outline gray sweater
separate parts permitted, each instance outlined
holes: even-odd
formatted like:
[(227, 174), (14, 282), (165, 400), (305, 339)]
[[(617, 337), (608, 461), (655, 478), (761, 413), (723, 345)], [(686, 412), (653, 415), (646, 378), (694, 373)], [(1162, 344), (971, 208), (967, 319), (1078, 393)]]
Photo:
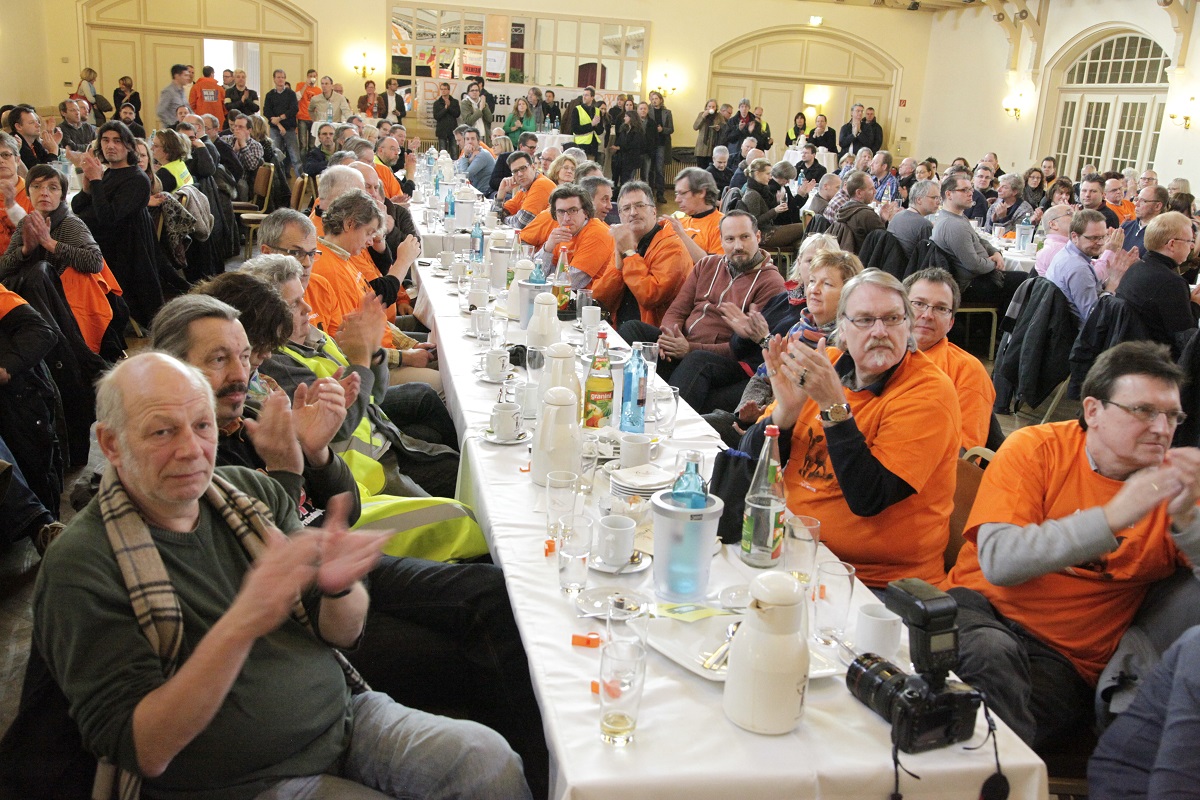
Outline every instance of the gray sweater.
[(973, 227), (965, 216), (954, 214), (942, 208), (937, 214), (934, 223), (932, 238), (933, 242), (953, 256), (957, 263), (957, 279), (961, 285), (966, 285), (975, 277), (993, 272), (997, 268), (989, 257), (997, 251), (977, 234)]

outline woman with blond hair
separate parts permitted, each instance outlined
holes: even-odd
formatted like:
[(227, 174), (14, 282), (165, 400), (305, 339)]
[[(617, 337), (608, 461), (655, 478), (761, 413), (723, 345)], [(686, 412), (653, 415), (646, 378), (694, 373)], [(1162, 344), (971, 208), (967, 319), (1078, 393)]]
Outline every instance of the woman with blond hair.
[(526, 98), (522, 97), (514, 101), (513, 109), (502, 128), (510, 140), (512, 147), (516, 147), (519, 137), (524, 132), (534, 132), (536, 128), (536, 122), (534, 114)]
[(95, 84), (98, 76), (95, 70), (86, 66), (80, 73), (80, 80), (77, 86), (75, 94), (82, 97), (89, 104), (89, 111), (85, 120), (98, 127), (106, 121), (106, 114), (113, 112), (115, 107), (109, 104), (108, 100), (102, 95), (97, 94)]
[(575, 172), (577, 165), (575, 158), (564, 153), (553, 160), (545, 175), (558, 186), (574, 182), (575, 178)]
[(123, 105), (128, 104), (134, 108), (134, 122), (139, 125), (143, 124), (140, 114), (142, 104), (139, 92), (135, 91), (133, 85), (133, 79), (129, 76), (122, 76), (118, 82), (118, 87), (113, 90), (113, 106), (116, 110), (115, 114), (119, 117), (119, 111)]

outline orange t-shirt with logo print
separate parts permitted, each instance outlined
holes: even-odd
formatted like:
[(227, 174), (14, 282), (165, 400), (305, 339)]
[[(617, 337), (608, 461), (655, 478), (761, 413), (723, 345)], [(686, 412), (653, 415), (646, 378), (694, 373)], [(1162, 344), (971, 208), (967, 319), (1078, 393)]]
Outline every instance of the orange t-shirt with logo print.
[(983, 594), (1002, 615), (1020, 624), (1036, 637), (1066, 656), (1089, 683), (1093, 686), (1141, 604), (1150, 585), (1171, 575), (1183, 560), (1170, 535), (1166, 503), (1162, 503), (1138, 523), (1117, 533), (1118, 548), (1094, 561), (1043, 575), (1013, 586), (994, 586), (982, 573), (978, 559), (977, 539), (979, 527), (987, 522), (1024, 526), (1061, 518), (1107, 504), (1125, 484), (1092, 470), (1085, 448), (1087, 435), (1076, 420), (1019, 428), (1005, 442), (985, 472), (964, 532), (966, 541), (943, 588), (962, 586)]
[[(873, 456), (888, 470), (913, 488), (916, 493), (870, 517), (859, 517), (849, 509), (832, 465), (818, 405), (813, 399), (806, 400), (793, 429), (790, 456), (784, 472), (789, 508), (795, 514), (811, 516), (821, 521), (821, 539), (837, 557), (856, 566), (857, 577), (870, 587), (882, 588), (890, 581), (913, 576), (937, 585), (945, 578), (943, 559), (949, 535), (949, 518), (953, 508), (961, 427), (956, 392), (948, 377), (921, 352), (909, 352), (887, 380), (879, 396), (869, 389), (844, 391), (854, 419)], [(842, 352), (829, 347), (826, 353), (835, 364)]]
[(722, 240), (720, 230), (720, 223), (724, 215), (719, 210), (715, 208), (708, 213), (697, 217), (683, 216), (680, 221), (684, 231), (696, 244), (710, 254), (719, 255), (723, 253)]

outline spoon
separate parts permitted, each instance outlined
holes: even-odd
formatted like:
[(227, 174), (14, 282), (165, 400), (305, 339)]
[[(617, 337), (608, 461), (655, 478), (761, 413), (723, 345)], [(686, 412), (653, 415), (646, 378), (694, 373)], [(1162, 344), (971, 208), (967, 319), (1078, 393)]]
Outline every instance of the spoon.
[(628, 561), (611, 574), (619, 575), (641, 563), (643, 559), (643, 555), (641, 551), (635, 550)]
[(711, 655), (702, 662), (702, 666), (706, 669), (715, 670), (721, 668), (726, 662), (732, 639), (741, 623), (740, 619), (739, 621), (731, 623), (727, 626), (725, 641), (714, 650)]

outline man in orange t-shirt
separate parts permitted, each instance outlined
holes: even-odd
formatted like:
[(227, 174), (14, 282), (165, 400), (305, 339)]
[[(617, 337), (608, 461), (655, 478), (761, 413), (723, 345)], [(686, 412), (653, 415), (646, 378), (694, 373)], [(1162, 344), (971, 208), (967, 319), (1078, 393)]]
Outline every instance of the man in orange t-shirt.
[(715, 180), (709, 172), (695, 167), (689, 167), (680, 171), (675, 182), (675, 194), (679, 216), (673, 215), (667, 218), (676, 233), (687, 248), (694, 263), (708, 255), (718, 255), (723, 253), (722, 237), (720, 230), (720, 222), (723, 216), (718, 209), (719, 193)]
[(621, 224), (610, 229), (614, 244), (612, 265), (593, 286), (594, 297), (601, 298), (617, 324), (634, 318), (658, 327), (694, 265), (686, 246), (665, 221), (658, 218), (652, 188), (642, 181), (630, 181), (622, 187), (618, 202)]
[(311, 133), (313, 120), (310, 111), (310, 104), (313, 97), (323, 92), (317, 81), (318, 74), (315, 69), (308, 69), (306, 76), (306, 82), (296, 90), (298, 105), (297, 117), (299, 146), (301, 154), (306, 153), (314, 145)]
[(1091, 724), (1095, 683), (1153, 583), (1172, 576), (1185, 557), (1200, 565), (1200, 449), (1170, 447), (1176, 426), (1182, 416), (1179, 391), (1185, 373), (1171, 361), (1166, 347), (1148, 342), (1126, 342), (1100, 355), (1085, 379), (1081, 420), (1020, 428), (1008, 438), (986, 471), (964, 532), (966, 542), (944, 586), (958, 603), (960, 662), (955, 671), (966, 682), (986, 692), (992, 709), (1034, 748)]
[[(549, 233), (544, 244), (534, 257), (540, 260), (547, 275), (553, 272), (562, 254), (566, 253), (572, 289), (591, 288), (595, 281), (610, 268), (614, 244), (607, 225), (594, 217), (594, 209), (591, 196), (576, 184), (565, 184), (553, 190), (549, 198), (550, 213), (556, 225)], [(597, 295), (596, 300), (599, 305), (607, 305), (605, 300)]]
[(902, 284), (889, 274), (873, 270), (855, 276), (843, 287), (837, 332), (846, 352), (819, 346), (815, 349), (798, 340), (772, 339), (764, 359), (776, 401), (765, 418), (748, 430), (739, 449), (760, 453), (766, 424), (777, 424), (789, 510), (821, 520), (821, 539), (838, 558), (855, 566), (858, 578), (873, 589), (882, 589), (891, 581), (912, 576), (936, 584), (945, 578), (943, 562), (953, 505), (960, 434), (958, 402), (951, 381), (925, 355), (911, 348), (911, 312)]
[(524, 151), (519, 150), (509, 154), (507, 158), (512, 174), (502, 180), (497, 191), (497, 198), (505, 197), (512, 191), (512, 196), (503, 203), (506, 224), (516, 229), (522, 229), (534, 219), (536, 215), (548, 207), (550, 194), (556, 189), (554, 182), (537, 172), (530, 155)]
[(914, 312), (913, 338), (918, 348), (950, 378), (957, 391), (962, 425), (962, 450), (986, 446), (990, 429), (996, 392), (990, 377), (979, 359), (946, 339), (961, 302), (961, 295), (956, 281), (948, 271), (931, 267), (913, 274), (904, 280)]
[(1133, 202), (1125, 197), (1124, 180), (1110, 179), (1105, 182), (1104, 196), (1106, 204), (1117, 216), (1122, 225), (1126, 222), (1135, 218), (1135, 207)]
[(540, 250), (545, 243), (550, 233), (557, 225), (548, 207), (536, 215), (532, 221), (519, 231), (519, 239), (524, 244), (531, 245), (535, 251)]

